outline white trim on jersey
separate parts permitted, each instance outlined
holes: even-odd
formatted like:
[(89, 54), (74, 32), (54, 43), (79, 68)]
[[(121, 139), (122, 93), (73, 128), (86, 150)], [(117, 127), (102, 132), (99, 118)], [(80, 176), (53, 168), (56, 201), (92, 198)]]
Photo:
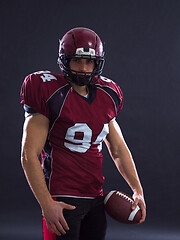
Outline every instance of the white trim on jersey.
[(75, 198), (88, 199), (95, 199), (95, 197), (84, 197), (78, 196), (64, 195), (52, 195), (52, 197), (68, 197)]

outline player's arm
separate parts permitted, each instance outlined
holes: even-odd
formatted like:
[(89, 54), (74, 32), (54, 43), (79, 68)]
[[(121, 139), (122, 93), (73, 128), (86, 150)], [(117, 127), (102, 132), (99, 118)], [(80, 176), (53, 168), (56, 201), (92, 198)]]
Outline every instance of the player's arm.
[(43, 115), (39, 114), (35, 114), (30, 116), (25, 119), (23, 131), (21, 160), (24, 171), (28, 182), (32, 190), (42, 209), (44, 216), (46, 220), (48, 229), (58, 235), (65, 234), (65, 231), (69, 229), (67, 224), (63, 216), (63, 208), (72, 209), (74, 207), (61, 202), (59, 203), (53, 200), (47, 188), (42, 168), (39, 160), (39, 156), (44, 146), (48, 134), (49, 124), (49, 120)]
[(106, 138), (105, 142), (112, 158), (118, 170), (127, 182), (131, 188), (133, 192), (134, 203), (132, 207), (134, 209), (136, 208), (137, 204), (139, 205), (142, 211), (142, 218), (140, 222), (140, 223), (144, 221), (145, 220), (146, 212), (145, 200), (144, 199), (143, 190), (139, 179), (133, 159), (131, 154), (126, 144), (119, 126), (117, 122), (115, 120), (110, 122), (109, 127), (109, 133)]

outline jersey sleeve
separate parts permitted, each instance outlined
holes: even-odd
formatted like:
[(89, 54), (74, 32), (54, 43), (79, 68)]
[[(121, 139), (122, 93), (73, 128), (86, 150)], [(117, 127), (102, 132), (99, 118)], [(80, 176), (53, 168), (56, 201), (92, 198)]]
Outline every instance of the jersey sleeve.
[(46, 102), (46, 98), (45, 94), (46, 92), (43, 85), (43, 81), (39, 78), (39, 76), (35, 74), (31, 74), (26, 77), (23, 83), (20, 94), (21, 100), (21, 104), (23, 105), (25, 112), (29, 114), (38, 113), (45, 115), (48, 119), (49, 117), (49, 110)]

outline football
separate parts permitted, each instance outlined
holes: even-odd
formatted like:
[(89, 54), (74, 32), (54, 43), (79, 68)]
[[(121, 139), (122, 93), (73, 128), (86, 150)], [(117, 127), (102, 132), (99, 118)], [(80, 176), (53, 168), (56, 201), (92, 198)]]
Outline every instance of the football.
[(141, 218), (142, 215), (141, 210), (138, 205), (136, 208), (137, 209), (132, 210), (132, 205), (134, 201), (133, 198), (125, 193), (115, 190), (107, 192), (104, 195), (104, 204), (106, 212), (113, 218), (119, 222), (129, 224), (137, 224)]

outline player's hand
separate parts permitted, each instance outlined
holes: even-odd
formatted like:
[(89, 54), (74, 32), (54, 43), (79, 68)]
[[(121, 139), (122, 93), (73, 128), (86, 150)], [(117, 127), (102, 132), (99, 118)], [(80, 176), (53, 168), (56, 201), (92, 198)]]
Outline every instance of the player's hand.
[(66, 234), (66, 230), (67, 232), (69, 229), (69, 227), (63, 215), (63, 209), (72, 210), (73, 210), (77, 207), (64, 203), (65, 202), (59, 202), (52, 200), (52, 202), (42, 209), (42, 212), (44, 217), (46, 221), (47, 227), (50, 232), (54, 233), (59, 236), (61, 236), (61, 234)]
[(132, 206), (132, 210), (134, 210), (137, 206), (137, 204), (140, 208), (142, 212), (142, 216), (139, 222), (140, 223), (144, 222), (146, 217), (146, 206), (145, 201), (143, 195), (136, 193), (134, 193), (133, 196), (134, 202)]

